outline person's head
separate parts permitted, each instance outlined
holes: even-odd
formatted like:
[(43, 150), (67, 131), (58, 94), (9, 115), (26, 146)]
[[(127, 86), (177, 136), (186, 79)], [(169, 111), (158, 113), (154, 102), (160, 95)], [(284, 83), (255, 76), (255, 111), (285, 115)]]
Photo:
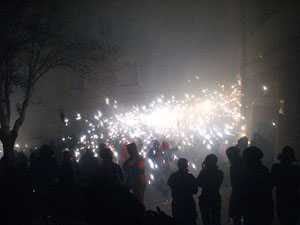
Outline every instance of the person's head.
[(137, 145), (135, 143), (131, 143), (127, 145), (127, 150), (131, 158), (132, 157), (139, 155), (138, 154)]
[(233, 147), (229, 147), (226, 151), (226, 154), (228, 158), (229, 161), (232, 162), (240, 158), (240, 149), (238, 147), (234, 146), (231, 146)]
[(288, 163), (297, 162), (297, 160), (295, 156), (295, 151), (292, 147), (288, 146), (285, 146), (282, 150), (280, 154), (278, 155), (277, 159), (282, 163)]
[(188, 168), (188, 160), (184, 158), (180, 158), (177, 163), (178, 169), (181, 170), (187, 170)]
[(84, 156), (85, 154), (85, 157), (89, 158), (93, 158), (94, 156), (94, 152), (90, 149), (87, 148), (85, 151)]
[(248, 146), (248, 141), (249, 141), (248, 137), (245, 136), (241, 137), (238, 141), (238, 145), (237, 146), (241, 149), (239, 150), (243, 150), (247, 148)]
[(108, 148), (104, 148), (100, 150), (100, 157), (105, 161), (112, 161), (113, 159), (113, 155), (112, 151)]
[(44, 144), (41, 148), (40, 150), (40, 154), (43, 156), (52, 157), (54, 153), (53, 151), (48, 145)]
[(202, 165), (202, 166), (206, 168), (217, 167), (217, 163), (218, 159), (216, 155), (214, 154), (211, 154), (207, 155)]
[(30, 164), (34, 163), (37, 157), (37, 152), (33, 151), (33, 153), (32, 151), (29, 157), (29, 160)]
[(243, 152), (242, 157), (245, 162), (245, 163), (249, 164), (250, 163), (260, 162), (263, 157), (264, 156), (262, 150), (254, 146), (253, 146), (246, 148)]
[(100, 143), (99, 146), (99, 151), (100, 151), (105, 148), (107, 148), (107, 145), (104, 143)]
[(28, 166), (28, 159), (24, 152), (18, 152), (15, 158), (15, 162), (17, 165), (18, 166), (22, 168), (24, 168)]

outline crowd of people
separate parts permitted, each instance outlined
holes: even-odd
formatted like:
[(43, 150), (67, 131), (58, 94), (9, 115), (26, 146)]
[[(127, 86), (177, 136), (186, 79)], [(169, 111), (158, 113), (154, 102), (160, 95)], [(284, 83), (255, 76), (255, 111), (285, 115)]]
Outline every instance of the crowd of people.
[[(261, 162), (264, 156), (263, 151), (255, 146), (248, 147), (248, 138), (244, 137), (239, 140), (237, 146), (230, 147), (226, 150), (226, 154), (230, 163), (230, 179), (232, 188), (229, 205), (229, 218), (232, 219), (234, 225), (272, 225), (276, 211), (278, 219), (280, 225), (298, 225), (300, 214), (300, 167), (293, 163), (297, 161), (295, 157), (295, 150), (288, 146), (285, 146), (277, 158), (281, 162), (273, 164), (271, 171)], [(208, 154), (202, 165), (202, 169), (196, 179), (188, 170), (188, 162), (185, 158), (178, 159), (178, 171), (172, 174), (168, 180), (168, 184), (172, 190), (172, 208), (173, 218), (181, 224), (196, 225), (197, 215), (196, 205), (193, 197), (198, 191), (198, 186), (202, 191), (199, 200), (199, 206), (203, 223), (205, 225), (221, 225), (221, 201), (220, 189), (223, 179), (223, 171), (218, 168), (217, 163), (218, 159), (215, 154)], [(275, 206), (273, 201), (272, 190), (275, 186), (276, 191)]]
[[(16, 152), (12, 159), (4, 155), (0, 162), (0, 211), (2, 224), (148, 224), (163, 224), (196, 225), (198, 220), (197, 207), (194, 198), (200, 187), (201, 191), (198, 202), (201, 214), (203, 225), (221, 225), (221, 215), (222, 201), (220, 190), (224, 177), (224, 173), (218, 166), (218, 158), (216, 154), (208, 154), (203, 161), (201, 170), (196, 179), (188, 169), (189, 163), (186, 158), (179, 158), (177, 162), (178, 170), (172, 173), (170, 168), (166, 167), (166, 161), (178, 148), (171, 149), (166, 141), (161, 144), (155, 139), (152, 147), (148, 153), (148, 157), (159, 163), (158, 170), (169, 171), (166, 179), (157, 179), (171, 190), (172, 202), (172, 217), (167, 215), (157, 207), (157, 211), (147, 210), (144, 201), (144, 195), (147, 179), (145, 165), (145, 160), (139, 153), (137, 144), (133, 143), (124, 145), (121, 151), (121, 166), (113, 161), (113, 151), (104, 144), (99, 145), (99, 157), (95, 157), (94, 152), (87, 148), (78, 163), (71, 151), (63, 151), (59, 160), (50, 147), (45, 145), (30, 154), (29, 158), (22, 152)], [(244, 137), (239, 140), (237, 145), (227, 149), (226, 154), (230, 163), (230, 179), (232, 188), (229, 205), (229, 216), (235, 225), (271, 225), (276, 211), (280, 225), (296, 225), (300, 214), (300, 167), (295, 164), (295, 150), (288, 146), (284, 147), (278, 157), (279, 163), (274, 163), (270, 171), (263, 163), (264, 153), (260, 148), (253, 146), (248, 147), (248, 139)], [(272, 191), (275, 186), (276, 192), (274, 207)], [(165, 177), (164, 171), (157, 177)]]

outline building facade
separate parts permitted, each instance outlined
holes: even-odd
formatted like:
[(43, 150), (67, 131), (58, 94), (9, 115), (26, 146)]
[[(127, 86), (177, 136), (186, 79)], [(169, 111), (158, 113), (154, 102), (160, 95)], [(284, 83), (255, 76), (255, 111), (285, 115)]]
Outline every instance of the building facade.
[(244, 67), (245, 85), (244, 89), (245, 101), (245, 109), (247, 120), (247, 132), (250, 137), (255, 132), (259, 132), (264, 136), (279, 150), (285, 145), (290, 145), (296, 149), (300, 149), (300, 93), (298, 90), (300, 83), (300, 32), (299, 28), (300, 18), (299, 12), (300, 6), (300, 1), (260, 1), (252, 0), (247, 2), (244, 6), (245, 16), (243, 31), (246, 37), (244, 44), (244, 53), (246, 57), (242, 58)]

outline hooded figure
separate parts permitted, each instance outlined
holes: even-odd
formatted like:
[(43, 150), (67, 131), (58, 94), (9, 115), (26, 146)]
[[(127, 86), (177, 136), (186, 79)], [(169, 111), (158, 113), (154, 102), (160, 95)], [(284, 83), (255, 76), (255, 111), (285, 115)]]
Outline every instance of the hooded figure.
[(258, 148), (253, 146), (244, 150), (243, 154), (243, 158), (245, 165), (243, 171), (241, 185), (242, 183), (242, 199), (244, 222), (245, 225), (271, 225), (273, 220), (274, 214), (273, 210), (272, 187), (271, 176), (267, 168), (262, 164), (263, 152)]
[(300, 197), (299, 193), (300, 183), (300, 167), (292, 163), (296, 162), (295, 153), (294, 149), (289, 146), (285, 146), (282, 151), (277, 158), (282, 163), (277, 163), (273, 165), (271, 172), (273, 184), (275, 185), (276, 191), (276, 209), (280, 225), (296, 225), (299, 219), (300, 211)]
[(217, 156), (213, 154), (209, 154), (205, 159), (202, 165), (202, 169), (197, 178), (197, 182), (198, 186), (202, 189), (201, 195), (199, 198), (199, 205), (202, 217), (203, 225), (220, 225), (221, 215), (221, 198), (219, 190), (221, 185), (223, 181), (223, 171), (219, 170), (217, 164)]
[(188, 162), (185, 158), (180, 158), (177, 163), (178, 167), (178, 171), (174, 173), (169, 177), (168, 184), (172, 191), (172, 212), (174, 220), (183, 225), (196, 225), (197, 214), (196, 209), (196, 205), (194, 200), (193, 195), (197, 193), (198, 189), (195, 177), (189, 172), (188, 167)]

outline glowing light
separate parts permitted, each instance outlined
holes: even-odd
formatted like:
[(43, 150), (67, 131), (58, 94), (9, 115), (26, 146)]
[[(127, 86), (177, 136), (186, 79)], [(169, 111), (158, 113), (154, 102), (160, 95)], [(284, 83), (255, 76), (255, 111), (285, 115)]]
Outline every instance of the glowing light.
[(106, 97), (105, 102), (108, 106), (110, 103), (110, 102), (109, 98), (107, 98)]
[(263, 90), (266, 91), (268, 90), (268, 87), (264, 85), (263, 86)]
[[(157, 164), (147, 157), (146, 150), (150, 148), (150, 144), (153, 139), (157, 139), (178, 142), (178, 155), (173, 154), (172, 158), (174, 161), (179, 160), (177, 156), (181, 157), (192, 148), (205, 154), (211, 150), (224, 143), (227, 145), (233, 144), (231, 140), (244, 136), (245, 124), (245, 118), (241, 117), (240, 87), (237, 83), (226, 89), (224, 85), (219, 85), (216, 90), (210, 90), (205, 88), (197, 93), (187, 93), (178, 97), (173, 96), (169, 97), (161, 95), (153, 101), (148, 104), (145, 103), (126, 108), (121, 107), (115, 100), (106, 98), (105, 100), (108, 116), (104, 115), (99, 111), (90, 118), (84, 118), (78, 113), (76, 119), (80, 118), (79, 124), (84, 122), (85, 130), (77, 142), (78, 144), (75, 154), (76, 160), (79, 160), (81, 151), (87, 148), (96, 151), (99, 141), (107, 143), (112, 150), (115, 158), (118, 158), (115, 144), (117, 139), (119, 144), (134, 141), (139, 138), (144, 145), (140, 153), (141, 156), (145, 157), (151, 170), (155, 170), (159, 168)], [(191, 162), (191, 167), (196, 169), (195, 162)], [(154, 174), (152, 174), (153, 178), (149, 175), (152, 181), (154, 179)]]

